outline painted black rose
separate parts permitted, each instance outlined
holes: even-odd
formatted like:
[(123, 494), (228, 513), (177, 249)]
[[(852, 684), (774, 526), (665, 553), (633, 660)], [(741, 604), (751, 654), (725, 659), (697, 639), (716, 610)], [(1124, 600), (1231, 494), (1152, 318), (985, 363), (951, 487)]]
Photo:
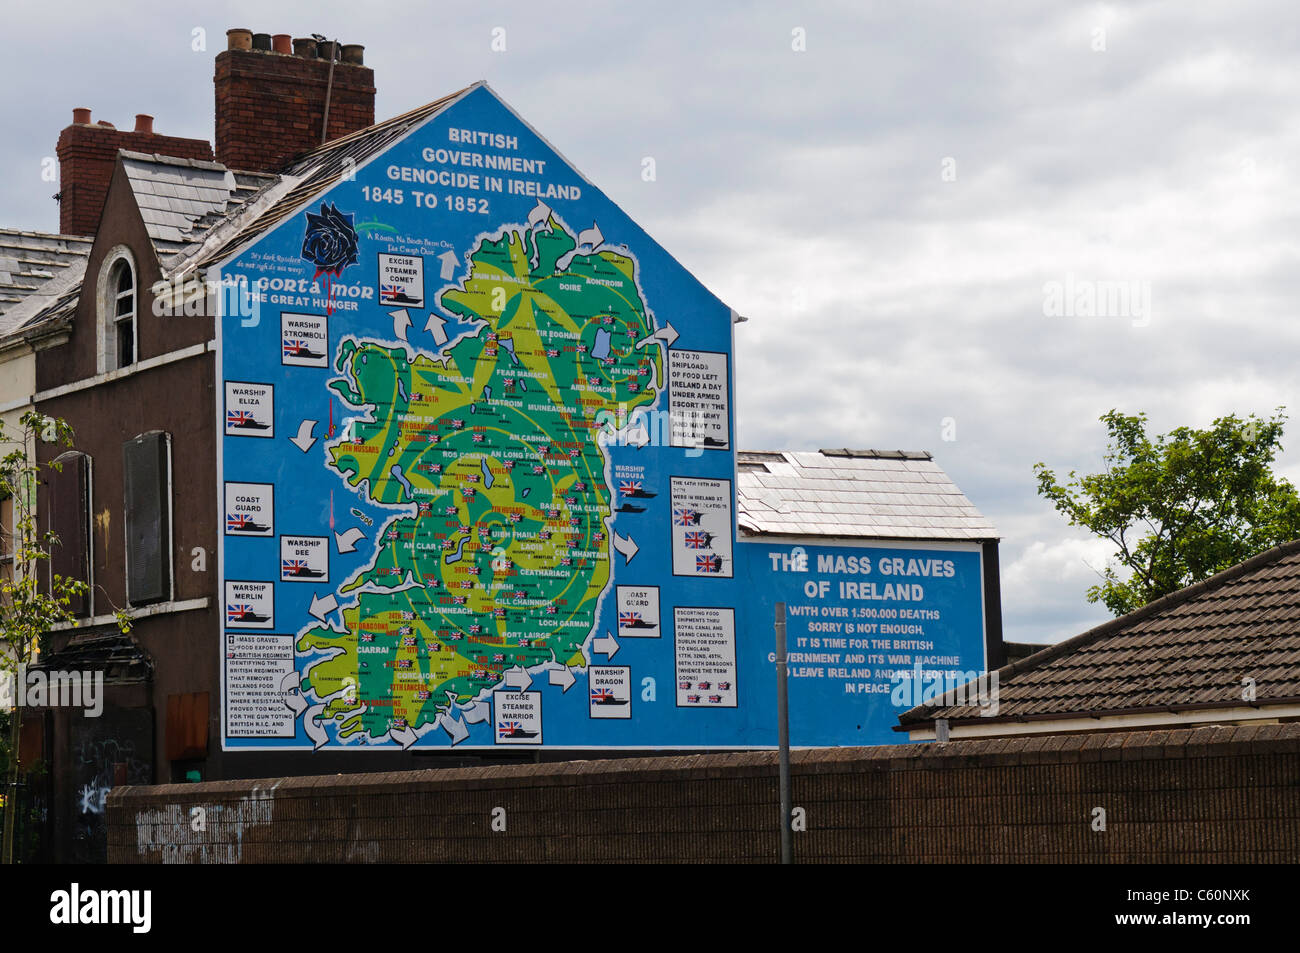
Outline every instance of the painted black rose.
[(346, 266), (357, 262), (358, 237), (353, 224), (354, 215), (340, 213), (336, 206), (323, 203), (318, 214), (307, 212), (307, 223), (302, 252), (302, 257), (314, 263), (318, 273), (330, 273), (338, 276)]

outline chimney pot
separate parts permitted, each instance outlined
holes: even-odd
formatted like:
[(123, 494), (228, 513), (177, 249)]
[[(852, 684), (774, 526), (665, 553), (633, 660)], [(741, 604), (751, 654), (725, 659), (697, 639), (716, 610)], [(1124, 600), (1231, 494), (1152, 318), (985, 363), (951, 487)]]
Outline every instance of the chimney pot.
[(73, 109), (73, 123), (79, 125), (87, 125), (91, 124), (91, 118), (92, 112), (90, 108), (79, 107)]
[(333, 41), (326, 41), (318, 44), (318, 54), (319, 58), (328, 61), (334, 58), (337, 44)]
[(346, 44), (341, 46), (341, 59), (343, 63), (360, 66), (364, 64), (364, 46), (360, 44)]
[(135, 118), (135, 122), (134, 133), (153, 134), (153, 123), (154, 117), (147, 114), (137, 114)]
[(271, 52), (271, 35), (267, 33), (254, 33), (252, 37), (252, 49), (261, 52)]
[(273, 52), (292, 55), (293, 51), (292, 42), (292, 38), (290, 34), (277, 34), (272, 36), (272, 48)]
[(295, 38), (292, 42), (294, 55), (304, 58), (313, 59), (317, 57), (317, 45), (315, 39), (309, 38)]
[(227, 30), (228, 50), (248, 50), (252, 48), (252, 41), (253, 35), (251, 30), (239, 28)]

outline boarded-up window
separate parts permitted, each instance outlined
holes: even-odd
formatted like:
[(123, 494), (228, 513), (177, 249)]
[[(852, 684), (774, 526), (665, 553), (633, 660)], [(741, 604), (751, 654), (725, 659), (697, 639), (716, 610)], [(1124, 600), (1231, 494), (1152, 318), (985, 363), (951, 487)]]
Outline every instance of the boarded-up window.
[(170, 596), (171, 582), (170, 509), (170, 440), (166, 433), (155, 431), (144, 434), (124, 444), (125, 521), (127, 548), (127, 596), (129, 604), (138, 605), (167, 600)]
[[(57, 536), (59, 542), (52, 547), (49, 568), (51, 575), (73, 579), (90, 584), (90, 553), (91, 475), (90, 458), (83, 453), (72, 451), (55, 458), (60, 468), (49, 467), (46, 471), (49, 493), (48, 529)], [(91, 600), (88, 593), (70, 600), (69, 609), (76, 617), (90, 612)]]
[(166, 721), (166, 758), (172, 761), (206, 758), (208, 745), (209, 692), (185, 694), (171, 694), (167, 696)]

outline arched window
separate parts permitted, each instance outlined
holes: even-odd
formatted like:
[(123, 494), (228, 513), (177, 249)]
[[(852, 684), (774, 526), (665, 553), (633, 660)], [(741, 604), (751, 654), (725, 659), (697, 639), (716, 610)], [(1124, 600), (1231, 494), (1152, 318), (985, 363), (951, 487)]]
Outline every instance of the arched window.
[(135, 278), (129, 262), (123, 259), (114, 266), (114, 273), (110, 277), (110, 286), (114, 291), (113, 307), (112, 311), (117, 361), (119, 368), (133, 363), (135, 358), (135, 313), (136, 307)]
[(99, 288), (99, 313), (98, 370), (104, 373), (132, 365), (138, 358), (137, 319), (138, 299), (138, 286), (136, 270), (130, 250), (123, 245), (111, 251), (105, 259), (100, 275)]

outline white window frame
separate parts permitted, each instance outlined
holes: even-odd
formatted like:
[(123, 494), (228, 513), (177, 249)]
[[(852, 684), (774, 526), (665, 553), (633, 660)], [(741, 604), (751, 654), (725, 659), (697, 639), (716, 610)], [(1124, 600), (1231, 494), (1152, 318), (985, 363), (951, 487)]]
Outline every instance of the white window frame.
[[(127, 245), (119, 245), (112, 249), (105, 257), (100, 269), (97, 286), (98, 315), (97, 354), (97, 373), (105, 373), (132, 366), (140, 361), (138, 339), (140, 304), (140, 288), (139, 271), (132, 250)], [(129, 271), (132, 283), (132, 308), (130, 314), (132, 346), (132, 361), (123, 365), (117, 350), (118, 326), (126, 317), (117, 315), (117, 304), (122, 295), (117, 292), (117, 282), (113, 280), (118, 267), (122, 262)]]

